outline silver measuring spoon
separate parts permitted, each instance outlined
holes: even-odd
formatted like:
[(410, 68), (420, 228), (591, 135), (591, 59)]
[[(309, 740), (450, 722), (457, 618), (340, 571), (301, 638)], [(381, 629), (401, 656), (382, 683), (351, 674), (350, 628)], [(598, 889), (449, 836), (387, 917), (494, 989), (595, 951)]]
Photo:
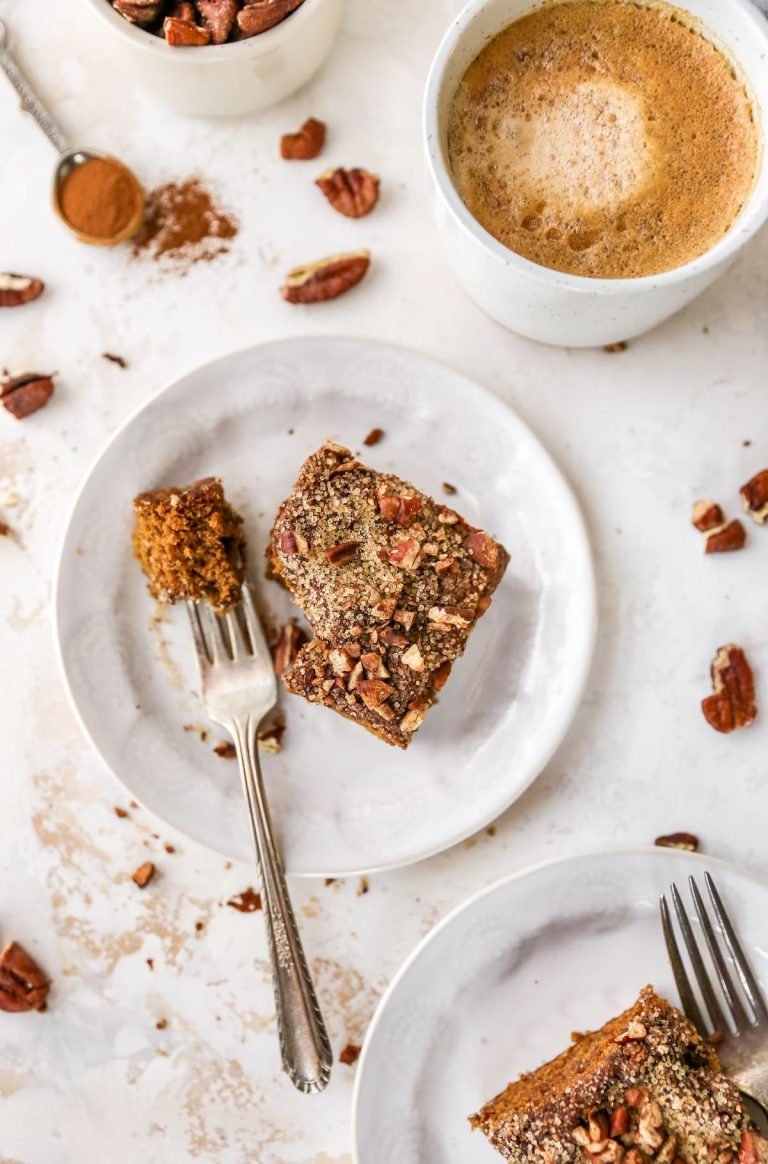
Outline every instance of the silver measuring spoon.
[[(14, 59), (7, 45), (8, 35), (6, 25), (0, 19), (0, 67), (19, 96), (22, 110), (30, 114), (55, 148), (59, 156), (54, 172), (52, 196), (54, 208), (59, 218), (80, 241), (90, 244), (111, 246), (124, 241), (136, 234), (142, 224), (144, 216), (144, 195), (140, 184), (128, 167), (118, 159), (98, 151), (69, 146), (61, 130), (44, 106)], [(75, 169), (95, 159), (105, 159), (120, 167), (136, 186), (136, 211), (116, 235), (106, 238), (93, 236), (82, 232), (66, 219), (62, 210), (61, 195), (64, 184)]]

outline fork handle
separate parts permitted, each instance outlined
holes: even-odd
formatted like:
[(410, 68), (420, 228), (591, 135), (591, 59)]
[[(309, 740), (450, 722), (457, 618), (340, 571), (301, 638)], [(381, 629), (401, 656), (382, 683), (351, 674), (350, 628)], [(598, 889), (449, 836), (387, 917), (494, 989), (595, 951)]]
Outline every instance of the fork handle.
[(329, 1081), (332, 1062), (332, 1051), (304, 954), (270, 817), (261, 774), (257, 740), (258, 724), (250, 715), (245, 723), (232, 723), (231, 732), (237, 752), (252, 829), (261, 884), (263, 907), (273, 978), (279, 1039), (284, 1069), (296, 1087), (304, 1093), (320, 1092)]

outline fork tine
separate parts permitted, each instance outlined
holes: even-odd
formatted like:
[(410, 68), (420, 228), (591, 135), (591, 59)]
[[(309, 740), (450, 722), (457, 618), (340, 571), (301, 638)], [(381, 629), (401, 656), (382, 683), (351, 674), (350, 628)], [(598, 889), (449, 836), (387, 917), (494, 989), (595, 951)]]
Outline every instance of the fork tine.
[(694, 877), (689, 876), (689, 885), (696, 915), (702, 927), (723, 995), (735, 1021), (737, 1032), (750, 1025), (752, 1021), (748, 1015), (736, 989)]
[(699, 1005), (692, 988), (679, 949), (672, 925), (666, 897), (662, 894), (660, 900), (660, 907), (663, 931), (669, 959), (684, 1012), (702, 1036), (707, 1038), (708, 1032)]
[(711, 875), (707, 871), (705, 881), (720, 926), (746, 995), (758, 1020), (768, 1020), (768, 1012), (760, 989), (738, 939), (734, 928)]
[(261, 622), (254, 603), (250, 585), (247, 581), (242, 585), (241, 598), (241, 606), (252, 647), (253, 653), (258, 656), (267, 651), (267, 647)]
[(211, 658), (214, 665), (218, 665), (227, 660), (229, 656), (221, 619), (217, 616), (207, 603), (203, 603), (199, 612)]
[(210, 664), (210, 659), (205, 638), (200, 621), (197, 604), (191, 600), (187, 600), (186, 605), (201, 672)]
[(671, 890), (675, 910), (694, 973), (703, 997), (704, 1002), (716, 1034), (727, 1035), (729, 1031), (723, 1012), (714, 990), (702, 958), (682, 900), (676, 886), (672, 883)]
[(226, 625), (228, 631), (232, 656), (234, 660), (242, 659), (250, 654), (250, 648), (246, 641), (238, 616), (238, 607), (226, 613), (225, 619)]

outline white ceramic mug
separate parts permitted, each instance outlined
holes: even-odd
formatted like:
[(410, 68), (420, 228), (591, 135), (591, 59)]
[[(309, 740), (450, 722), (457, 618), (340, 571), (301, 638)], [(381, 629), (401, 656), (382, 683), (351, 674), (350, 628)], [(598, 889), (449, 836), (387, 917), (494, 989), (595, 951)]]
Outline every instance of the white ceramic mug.
[(167, 105), (186, 115), (208, 117), (237, 116), (253, 113), (278, 102), (299, 88), (317, 71), (328, 55), (335, 41), (340, 22), (343, 0), (307, 0), (286, 19), (259, 35), (235, 43), (189, 47), (171, 47), (163, 39), (128, 22), (112, 6), (109, 0), (86, 0), (102, 28), (105, 47), (116, 63)]
[[(727, 234), (704, 255), (678, 268), (654, 276), (620, 279), (602, 279), (571, 275), (546, 268), (516, 254), (495, 239), (470, 214), (454, 188), (447, 160), (446, 129), (452, 98), (465, 71), (486, 43), (502, 29), (539, 5), (528, 0), (471, 0), (446, 33), (432, 64), (425, 94), (424, 127), (428, 165), (434, 188), (438, 225), (448, 257), (466, 292), (489, 315), (513, 331), (552, 345), (588, 347), (621, 341), (643, 333), (678, 311), (716, 279), (768, 218), (768, 158), (763, 144), (756, 184), (745, 208)], [(713, 40), (741, 66), (750, 84), (757, 107), (758, 127), (762, 140), (768, 120), (768, 22), (748, 0), (671, 0), (674, 5), (691, 13), (713, 33)]]

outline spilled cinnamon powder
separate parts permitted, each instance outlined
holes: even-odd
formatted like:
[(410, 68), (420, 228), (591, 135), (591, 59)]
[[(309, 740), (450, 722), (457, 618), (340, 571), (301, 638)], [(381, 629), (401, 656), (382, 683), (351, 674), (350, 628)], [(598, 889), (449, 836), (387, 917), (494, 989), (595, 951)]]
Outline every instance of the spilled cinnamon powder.
[(145, 225), (133, 244), (133, 255), (147, 257), (181, 274), (200, 261), (209, 261), (228, 251), (230, 242), (238, 233), (239, 225), (236, 219), (218, 206), (200, 179), (193, 178), (180, 182), (169, 182), (149, 192), (147, 199)]

